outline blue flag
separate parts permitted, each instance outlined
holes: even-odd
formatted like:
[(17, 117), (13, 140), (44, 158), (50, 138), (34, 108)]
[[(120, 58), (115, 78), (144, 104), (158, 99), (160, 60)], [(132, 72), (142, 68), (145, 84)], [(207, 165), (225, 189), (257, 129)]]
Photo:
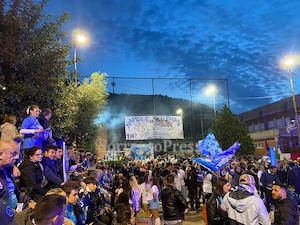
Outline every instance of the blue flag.
[(271, 166), (277, 166), (277, 160), (275, 150), (276, 149), (272, 146), (270, 146), (269, 149), (269, 153)]
[(216, 138), (212, 132), (210, 132), (204, 139), (204, 140), (198, 142), (198, 147), (202, 155), (206, 156), (204, 157), (209, 157), (209, 158), (213, 157), (218, 154), (222, 152), (222, 150)]
[(236, 142), (234, 144), (225, 151), (219, 153), (212, 158), (193, 158), (192, 160), (210, 170), (215, 172), (218, 171), (224, 167), (234, 155), (235, 153), (239, 148), (240, 147), (240, 143)]

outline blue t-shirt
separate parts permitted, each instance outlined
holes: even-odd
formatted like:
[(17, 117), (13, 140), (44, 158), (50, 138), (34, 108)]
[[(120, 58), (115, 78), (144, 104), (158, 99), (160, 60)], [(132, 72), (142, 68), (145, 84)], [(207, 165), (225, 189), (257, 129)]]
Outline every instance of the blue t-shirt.
[[(27, 149), (36, 146), (42, 147), (42, 141), (44, 138), (43, 136), (45, 135), (44, 132), (40, 132), (42, 133), (32, 134), (25, 134), (24, 136), (23, 145), (23, 149)], [(21, 129), (41, 129), (42, 127), (39, 122), (38, 119), (30, 115), (23, 120), (22, 124)]]
[(203, 171), (197, 170), (197, 182), (198, 182), (202, 183), (204, 179), (204, 175)]

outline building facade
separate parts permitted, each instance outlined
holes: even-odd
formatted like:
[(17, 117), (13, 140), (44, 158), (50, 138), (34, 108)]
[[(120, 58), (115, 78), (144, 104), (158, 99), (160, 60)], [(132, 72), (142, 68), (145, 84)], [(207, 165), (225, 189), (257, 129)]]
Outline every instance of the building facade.
[[(265, 154), (268, 146), (274, 146), (275, 148), (283, 153), (299, 153), (300, 149), (297, 129), (296, 126), (291, 125), (295, 120), (295, 115), (291, 97), (281, 100), (252, 110), (247, 112), (241, 113), (239, 116), (242, 121), (247, 125), (249, 133), (254, 142), (256, 149), (256, 154)], [(298, 121), (300, 121), (300, 93), (296, 97), (298, 113)]]

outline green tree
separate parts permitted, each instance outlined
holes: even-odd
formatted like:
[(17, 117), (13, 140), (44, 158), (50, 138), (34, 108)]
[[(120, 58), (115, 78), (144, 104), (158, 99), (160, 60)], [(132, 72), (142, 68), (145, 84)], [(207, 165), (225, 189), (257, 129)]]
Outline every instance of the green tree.
[(75, 142), (78, 148), (81, 148), (93, 151), (95, 147), (95, 143), (100, 127), (94, 123), (106, 104), (107, 99), (106, 84), (106, 74), (93, 73), (89, 79), (85, 79), (82, 84), (78, 86), (73, 83), (71, 84), (62, 92), (59, 104), (58, 103), (56, 112), (57, 122), (57, 126), (58, 130), (63, 130), (66, 135), (70, 138), (70, 142)]
[(56, 94), (56, 100), (54, 106), (53, 104), (54, 112), (54, 116), (53, 120), (54, 128), (54, 133), (57, 135), (61, 135), (65, 137), (67, 137), (74, 132), (74, 129), (76, 129), (76, 123), (77, 115), (79, 111), (78, 94), (78, 88), (76, 83), (74, 82), (70, 82), (67, 86), (63, 80), (61, 80), (58, 84), (60, 92)]
[(93, 122), (106, 102), (105, 81), (105, 75), (96, 73), (91, 76), (90, 80), (85, 80), (81, 86), (69, 79), (70, 75), (68, 68), (70, 64), (69, 56), (70, 44), (64, 40), (66, 35), (62, 32), (62, 24), (67, 20), (67, 13), (57, 18), (44, 14), (43, 11), (47, 2), (46, 0), (37, 1), (33, 0), (0, 0), (0, 84), (6, 86), (7, 90), (5, 91), (0, 90), (0, 114), (9, 113), (17, 114), (20, 119), (25, 116), (24, 112), (27, 107), (32, 104), (38, 104), (41, 108), (46, 107), (51, 108), (54, 113), (53, 121), (54, 131), (61, 134), (69, 139), (69, 143), (75, 140), (79, 146), (89, 150), (93, 149), (97, 134), (98, 128)]
[(238, 154), (249, 154), (253, 153), (255, 149), (253, 143), (253, 142), (248, 133), (246, 125), (242, 123), (238, 117), (231, 112), (229, 108), (226, 106), (219, 112), (218, 112), (217, 116), (212, 125), (212, 130), (223, 149), (226, 149), (232, 145), (235, 141), (239, 141), (241, 145), (240, 151), (239, 149), (237, 153)]
[(8, 113), (18, 114), (19, 118), (24, 113), (24, 109), (31, 104), (37, 104), (41, 107), (49, 107), (53, 109), (58, 99), (56, 94), (61, 92), (64, 88), (69, 75), (68, 69), (70, 44), (63, 42), (65, 36), (61, 29), (62, 24), (66, 21), (67, 15), (65, 14), (57, 18), (42, 13), (47, 1), (43, 0), (39, 2), (31, 0), (24, 0), (4, 1), (2, 0), (0, 6), (0, 44), (1, 48), (0, 55), (0, 83), (7, 87), (6, 91), (0, 91), (1, 114)]

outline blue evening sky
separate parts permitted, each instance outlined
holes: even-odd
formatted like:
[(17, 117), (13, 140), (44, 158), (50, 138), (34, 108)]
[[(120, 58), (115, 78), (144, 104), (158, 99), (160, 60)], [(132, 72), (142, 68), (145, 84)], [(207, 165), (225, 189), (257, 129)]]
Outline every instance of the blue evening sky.
[[(71, 37), (72, 29), (79, 28), (85, 30), (90, 34), (91, 42), (87, 47), (77, 50), (81, 61), (78, 66), (79, 73), (83, 76), (87, 76), (96, 71), (104, 72), (111, 76), (148, 77), (183, 77), (224, 78), (228, 79), (231, 108), (236, 113), (246, 111), (290, 95), (289, 82), (287, 78), (287, 72), (279, 68), (279, 59), (287, 54), (300, 53), (300, 0), (275, 0), (271, 1), (252, 0), (139, 0), (50, 0), (45, 11), (55, 17), (67, 11), (71, 17), (64, 26), (64, 31)], [(178, 80), (155, 80), (155, 94), (160, 94), (189, 99), (189, 82)], [(131, 93), (152, 94), (151, 81), (118, 80), (115, 91)], [(202, 95), (204, 85), (212, 82), (206, 81), (193, 84), (193, 100), (211, 105), (211, 98)], [(220, 89), (217, 99), (217, 107), (221, 107), (226, 99), (226, 85), (224, 81), (216, 83)], [(300, 70), (294, 70), (296, 93), (300, 93)], [(244, 98), (274, 96), (271, 98), (254, 100)], [(111, 91), (110, 79), (107, 87)]]

